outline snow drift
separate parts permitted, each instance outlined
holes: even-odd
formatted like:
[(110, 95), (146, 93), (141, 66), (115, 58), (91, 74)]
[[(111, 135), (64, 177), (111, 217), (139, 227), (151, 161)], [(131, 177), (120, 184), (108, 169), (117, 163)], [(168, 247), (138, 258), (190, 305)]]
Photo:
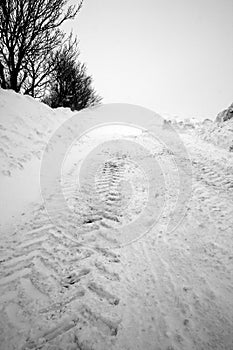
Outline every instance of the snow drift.
[(67, 117), (73, 113), (67, 108), (59, 108), (55, 110), (29, 96), (25, 96), (18, 94), (13, 91), (0, 89), (0, 184), (1, 200), (0, 204), (1, 216), (1, 224), (5, 223), (13, 216), (23, 214), (27, 205), (40, 197), (39, 175), (40, 171), (40, 161), (45, 147), (51, 135)]
[(194, 118), (187, 118), (183, 119), (177, 118), (171, 118), (166, 120), (165, 122), (170, 124), (180, 132), (190, 133), (192, 136), (197, 137), (203, 140), (211, 143), (219, 147), (229, 151), (233, 151), (233, 103), (228, 108), (218, 114), (215, 120), (205, 119), (201, 121)]
[[(153, 174), (158, 206), (151, 206), (151, 215), (161, 208), (160, 199), (166, 194), (167, 211), (163, 211), (160, 224), (150, 229), (143, 237), (120, 248), (114, 248), (115, 240), (119, 240), (118, 225), (122, 222), (135, 217), (144, 205), (146, 194), (144, 173), (131, 164), (125, 163), (125, 156), (115, 157), (114, 148), (103, 149), (114, 161), (106, 161), (97, 173), (95, 167), (97, 159), (95, 149), (88, 159), (93, 160), (93, 168), (89, 167), (90, 162), (84, 164), (86, 185), (82, 203), (76, 190), (73, 207), (83, 220), (74, 226), (70, 212), (59, 209), (60, 195), (56, 192), (48, 199), (57, 204), (56, 211), (57, 222), (52, 222), (38, 199), (40, 195), (39, 173), (43, 151), (52, 134), (54, 143), (49, 142), (49, 151), (57, 148), (59, 141), (65, 145), (75, 140), (76, 124), (63, 134), (58, 126), (71, 115), (69, 110), (61, 109), (53, 110), (29, 97), (18, 95), (13, 92), (0, 90), (1, 158), (0, 184), (1, 198), (1, 224), (7, 220), (12, 223), (8, 230), (1, 228), (0, 243), (0, 349), (48, 349), (139, 350), (188, 350), (227, 350), (232, 348), (233, 283), (232, 279), (233, 175), (233, 153), (212, 144), (212, 139), (220, 140), (219, 134), (230, 127), (230, 120), (221, 124), (205, 122), (205, 133), (201, 137), (209, 134), (210, 142), (202, 141), (197, 134), (200, 126), (190, 127), (190, 120), (180, 123), (176, 130), (181, 130), (180, 139), (185, 144), (192, 166), (192, 172), (185, 172), (187, 160), (184, 156), (180, 158), (181, 170), (178, 174), (172, 162), (173, 154), (162, 145), (152, 148), (146, 133), (135, 134), (132, 129), (128, 134), (149, 147), (148, 162), (159, 158), (166, 166), (163, 177)], [(191, 180), (189, 201), (181, 201), (185, 208), (185, 216), (172, 233), (165, 228), (181, 184)], [(77, 150), (74, 145), (66, 161), (75, 172), (79, 164), (73, 163), (73, 156), (79, 158), (82, 147)], [(102, 209), (95, 205), (92, 183), (96, 173), (96, 194), (105, 199)], [(73, 191), (72, 173), (68, 173), (65, 189), (67, 199)], [(91, 112), (80, 126), (86, 127), (98, 113)], [(162, 132), (171, 140), (170, 125), (161, 125)], [(98, 138), (103, 142), (104, 137), (111, 135), (109, 131), (99, 129)], [(140, 164), (142, 157), (137, 151), (136, 164)], [(164, 185), (166, 177), (169, 191), (165, 191)], [(127, 185), (132, 177), (134, 186)], [(80, 124), (80, 112), (76, 121)], [(207, 133), (213, 127), (215, 131)]]

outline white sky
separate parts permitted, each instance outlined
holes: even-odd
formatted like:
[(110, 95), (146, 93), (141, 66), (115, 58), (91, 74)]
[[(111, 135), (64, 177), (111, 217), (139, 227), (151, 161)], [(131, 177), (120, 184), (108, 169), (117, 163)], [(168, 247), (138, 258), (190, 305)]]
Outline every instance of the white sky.
[[(74, 21), (69, 21), (65, 26), (66, 31), (71, 29), (78, 34), (80, 42), (81, 60), (87, 64), (88, 73), (93, 76), (94, 84), (97, 91), (104, 98), (103, 103), (122, 102), (141, 105), (160, 113), (166, 113), (183, 117), (214, 118), (218, 112), (227, 107), (233, 102), (233, 0), (84, 0), (83, 8)], [(77, 0), (71, 0), (70, 3), (77, 3)]]

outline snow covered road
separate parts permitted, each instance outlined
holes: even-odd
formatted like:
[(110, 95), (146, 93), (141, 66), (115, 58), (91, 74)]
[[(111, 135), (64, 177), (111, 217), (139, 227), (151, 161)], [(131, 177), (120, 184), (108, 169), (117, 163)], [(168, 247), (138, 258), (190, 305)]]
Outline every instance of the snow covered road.
[[(115, 163), (106, 163), (98, 182), (98, 190), (105, 198), (105, 206), (99, 210), (91, 205), (92, 193), (86, 193), (88, 200), (83, 200), (83, 208), (76, 208), (83, 223), (77, 228), (69, 218), (70, 212), (59, 212), (59, 198), (55, 199), (58, 204), (56, 211), (57, 218), (60, 222), (59, 229), (50, 220), (42, 205), (35, 205), (30, 220), (18, 226), (1, 240), (1, 256), (0, 303), (1, 307), (0, 334), (0, 349), (25, 349), (138, 350), (224, 350), (231, 350), (233, 343), (233, 280), (232, 269), (233, 265), (232, 244), (233, 212), (233, 157), (228, 152), (201, 141), (193, 141), (190, 135), (183, 134), (182, 137), (190, 155), (193, 167), (192, 195), (187, 205), (185, 217), (174, 231), (167, 233), (162, 219), (158, 225), (137, 241), (118, 248), (114, 247), (117, 240), (117, 226), (124, 216), (123, 205), (132, 195), (122, 179), (124, 160), (120, 159)], [(64, 190), (75, 208), (74, 185), (67, 175)], [(132, 216), (137, 209), (135, 200), (128, 211)]]
[[(71, 117), (72, 113), (66, 110), (55, 111), (33, 99), (0, 89), (1, 98), (0, 111), (1, 209), (0, 264), (0, 350), (32, 349), (59, 350), (233, 350), (233, 340), (233, 154), (210, 143), (204, 142), (184, 129), (177, 140), (184, 145), (185, 152), (177, 153), (178, 171), (175, 165), (173, 152), (162, 144), (151, 141), (149, 134), (114, 126), (113, 133), (107, 127), (95, 135), (96, 139), (86, 136), (69, 150), (58, 178), (49, 177), (54, 167), (52, 152), (61, 144), (71, 144), (78, 129), (69, 127), (64, 136), (58, 127)], [(45, 173), (52, 182), (50, 189), (48, 179), (39, 176), (43, 149), (56, 129), (54, 145), (49, 144), (48, 151), (52, 156), (44, 167)], [(169, 129), (161, 127), (161, 133), (170, 141), (171, 134)], [(87, 123), (91, 123), (97, 110), (87, 112)], [(81, 186), (77, 182), (77, 173), (81, 174)], [(42, 189), (43, 203), (40, 196), (40, 184)], [(57, 192), (56, 183), (63, 189)]]

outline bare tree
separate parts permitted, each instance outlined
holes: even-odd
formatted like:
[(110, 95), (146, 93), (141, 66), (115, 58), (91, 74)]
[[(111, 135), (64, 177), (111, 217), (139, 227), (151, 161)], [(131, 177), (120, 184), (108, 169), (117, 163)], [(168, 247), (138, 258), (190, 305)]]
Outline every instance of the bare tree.
[(76, 5), (65, 6), (69, 0), (0, 0), (0, 78), (2, 87), (14, 89), (17, 93), (21, 90), (25, 93), (35, 96), (36, 90), (40, 89), (47, 83), (47, 79), (51, 69), (47, 62), (50, 54), (61, 42), (64, 36), (59, 27), (64, 21), (74, 18), (82, 6), (83, 0)]

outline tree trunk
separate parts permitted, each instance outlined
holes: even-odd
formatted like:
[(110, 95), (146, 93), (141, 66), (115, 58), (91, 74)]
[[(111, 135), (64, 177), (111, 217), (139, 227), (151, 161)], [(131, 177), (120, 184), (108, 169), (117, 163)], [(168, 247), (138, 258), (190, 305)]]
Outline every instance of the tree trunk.
[(6, 83), (4, 71), (4, 67), (0, 61), (0, 72), (1, 86), (3, 89), (6, 89)]
[(14, 70), (14, 71), (11, 72), (10, 77), (10, 88), (17, 92), (19, 92), (20, 88), (19, 90), (18, 81), (18, 72)]

